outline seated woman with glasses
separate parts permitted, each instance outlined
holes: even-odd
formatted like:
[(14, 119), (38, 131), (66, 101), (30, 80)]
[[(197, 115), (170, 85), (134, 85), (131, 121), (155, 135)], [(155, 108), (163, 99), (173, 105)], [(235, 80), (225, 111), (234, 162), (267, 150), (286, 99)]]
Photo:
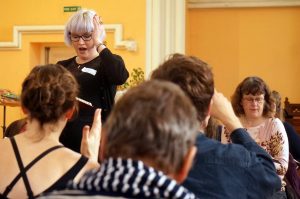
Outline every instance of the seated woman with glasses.
[[(286, 198), (284, 189), (285, 183), (283, 179), (288, 167), (289, 151), (288, 138), (284, 127), (282, 123), (278, 118), (274, 118), (273, 105), (274, 101), (272, 97), (269, 89), (265, 82), (260, 77), (247, 77), (240, 83), (233, 94), (231, 102), (236, 115), (238, 116), (242, 124), (254, 140), (272, 156), (277, 173), (282, 180), (282, 189), (271, 198)], [(222, 143), (230, 142), (229, 135), (226, 131), (222, 133)]]
[(82, 134), (81, 132), (84, 125), (91, 125), (95, 109), (100, 107), (102, 110), (101, 114), (102, 122), (105, 121), (113, 106), (117, 85), (124, 84), (129, 75), (122, 58), (119, 56), (114, 54), (103, 44), (106, 34), (101, 18), (92, 10), (80, 10), (71, 16), (65, 27), (65, 42), (68, 46), (72, 46), (77, 55), (67, 60), (60, 61), (57, 63), (62, 65), (74, 75), (79, 84), (80, 88), (79, 98), (89, 102), (93, 106), (80, 106), (77, 116), (74, 120), (68, 122), (59, 140), (67, 147), (79, 153), (81, 142)]

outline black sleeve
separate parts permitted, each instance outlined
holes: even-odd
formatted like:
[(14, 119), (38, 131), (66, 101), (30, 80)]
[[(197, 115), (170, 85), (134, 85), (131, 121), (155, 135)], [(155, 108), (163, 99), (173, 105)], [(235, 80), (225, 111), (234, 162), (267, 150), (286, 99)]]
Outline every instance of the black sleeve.
[(129, 74), (126, 68), (123, 60), (121, 56), (110, 53), (112, 52), (107, 48), (106, 48), (102, 50), (99, 56), (100, 56), (102, 61), (101, 65), (102, 71), (103, 71), (105, 75), (104, 75), (109, 84), (118, 85), (120, 85), (126, 82), (126, 81), (129, 76)]

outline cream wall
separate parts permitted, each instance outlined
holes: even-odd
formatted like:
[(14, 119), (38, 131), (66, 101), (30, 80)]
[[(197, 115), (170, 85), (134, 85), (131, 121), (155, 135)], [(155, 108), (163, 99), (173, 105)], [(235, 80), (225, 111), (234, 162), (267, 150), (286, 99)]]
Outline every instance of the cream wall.
[(300, 53), (300, 7), (285, 7), (283, 8), (226, 8), (204, 9), (188, 9), (187, 14), (187, 27), (186, 39), (187, 53), (195, 55), (206, 61), (212, 66), (214, 71), (217, 89), (221, 90), (227, 97), (231, 96), (238, 83), (243, 80), (246, 76), (256, 75), (262, 77), (268, 84), (271, 88), (279, 91), (284, 99), (287, 95), (291, 102), (300, 103), (300, 86), (299, 82), (300, 72), (300, 61), (299, 57)]
[[(123, 28), (123, 39), (132, 39), (137, 42), (138, 48), (136, 52), (131, 52), (124, 50), (118, 50), (114, 49), (114, 37), (113, 33), (107, 33), (108, 46), (113, 52), (122, 56), (129, 70), (131, 70), (135, 67), (140, 67), (145, 68), (145, 53), (146, 27), (145, 23), (146, 19), (146, 0), (82, 0), (53, 0), (49, 1), (45, 0), (11, 0), (2, 5), (2, 12), (0, 12), (0, 28), (1, 32), (0, 37), (0, 42), (11, 42), (13, 39), (13, 26), (28, 26), (51, 25), (64, 25), (69, 17), (72, 13), (63, 13), (63, 6), (80, 6), (83, 8), (95, 9), (103, 18), (104, 23), (109, 24), (122, 24)], [(0, 88), (6, 88), (11, 90), (16, 93), (20, 93), (21, 84), (23, 79), (33, 66), (39, 64), (43, 64), (43, 48), (46, 45), (58, 44), (63, 45), (63, 33), (57, 33), (47, 34), (41, 33), (31, 34), (25, 32), (22, 36), (22, 48), (19, 50), (10, 50), (0, 49)], [(11, 107), (7, 107), (7, 125), (12, 121), (23, 116), (19, 108)], [(3, 118), (2, 113), (2, 107), (0, 107), (0, 124), (2, 125)], [(3, 130), (0, 129), (0, 136)]]

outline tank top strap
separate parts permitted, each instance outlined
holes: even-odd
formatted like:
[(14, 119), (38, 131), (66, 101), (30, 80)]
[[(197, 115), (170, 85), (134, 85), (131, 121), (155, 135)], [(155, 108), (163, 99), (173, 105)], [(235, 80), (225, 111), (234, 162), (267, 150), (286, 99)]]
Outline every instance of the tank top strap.
[(15, 140), (14, 137), (10, 137), (12, 138), (9, 138), (11, 142), (16, 158), (20, 171), (18, 174), (6, 188), (2, 195), (4, 196), (2, 197), (7, 197), (7, 196), (18, 181), (18, 180), (22, 177), (27, 192), (28, 198), (34, 198), (34, 196), (26, 173), (33, 165), (44, 157), (51, 152), (57, 149), (64, 147), (63, 145), (57, 145), (50, 148), (45, 151), (38, 156), (33, 160), (25, 167), (24, 166), (21, 158), (20, 153)]
[(56, 190), (65, 189), (67, 184), (75, 178), (80, 171), (86, 164), (88, 162), (88, 158), (82, 155), (78, 161), (60, 178), (52, 185), (47, 189), (44, 191), (42, 192), (45, 193), (50, 192)]

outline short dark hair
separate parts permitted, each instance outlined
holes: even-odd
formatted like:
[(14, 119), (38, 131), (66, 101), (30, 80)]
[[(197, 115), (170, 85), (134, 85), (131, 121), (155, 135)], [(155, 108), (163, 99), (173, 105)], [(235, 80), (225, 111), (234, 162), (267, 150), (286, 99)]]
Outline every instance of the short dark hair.
[(180, 86), (182, 89), (192, 101), (196, 108), (198, 117), (198, 121), (203, 122), (208, 114), (208, 110), (212, 97), (214, 93), (214, 85), (213, 74), (209, 65), (196, 57), (179, 54), (173, 54), (162, 64), (152, 73), (151, 79), (158, 79), (163, 80), (170, 81)]
[(242, 99), (243, 99), (243, 95), (250, 95), (248, 94), (255, 95), (259, 95), (263, 94), (265, 103), (264, 102), (263, 116), (267, 117), (271, 117), (273, 116), (273, 112), (272, 108), (274, 101), (272, 97), (271, 96), (270, 90), (266, 83), (259, 77), (255, 76), (249, 76), (251, 77), (246, 77), (237, 87), (231, 99), (231, 102), (235, 113), (238, 117), (245, 114), (243, 107), (241, 103)]
[(34, 67), (29, 74), (22, 83), (21, 103), (24, 108), (28, 111), (28, 118), (38, 120), (41, 126), (46, 123), (50, 123), (58, 121), (60, 117), (70, 109), (76, 105), (76, 97), (78, 94), (78, 85), (75, 79), (71, 73), (66, 69), (62, 66), (58, 64), (49, 64), (47, 65)]
[(168, 174), (178, 172), (182, 166), (184, 161), (184, 157), (195, 142), (198, 126), (196, 110), (190, 101), (179, 87), (169, 82), (154, 80), (147, 81), (127, 91), (116, 103), (104, 127), (106, 131), (106, 137), (107, 141), (105, 146), (104, 151), (106, 157), (120, 158), (129, 158), (137, 160), (148, 159), (155, 163), (157, 169), (163, 171)]

